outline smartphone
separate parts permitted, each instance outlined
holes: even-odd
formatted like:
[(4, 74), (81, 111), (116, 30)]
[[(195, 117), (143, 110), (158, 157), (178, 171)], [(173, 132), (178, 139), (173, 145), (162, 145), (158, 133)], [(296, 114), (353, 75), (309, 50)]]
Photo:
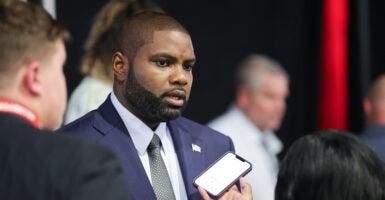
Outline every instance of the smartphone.
[(199, 175), (194, 179), (194, 186), (200, 186), (208, 192), (208, 194), (215, 198), (219, 197), (226, 191), (236, 182), (237, 182), (240, 177), (245, 176), (249, 172), (250, 172), (252, 168), (252, 164), (243, 158), (233, 152), (227, 152), (221, 157), (217, 160)]

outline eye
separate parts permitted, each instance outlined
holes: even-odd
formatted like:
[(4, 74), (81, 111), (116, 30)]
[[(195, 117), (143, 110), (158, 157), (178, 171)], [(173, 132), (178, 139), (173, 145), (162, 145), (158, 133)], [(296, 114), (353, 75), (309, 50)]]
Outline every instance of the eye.
[(183, 65), (183, 69), (185, 69), (187, 71), (192, 71), (193, 67), (193, 65), (189, 64), (185, 64), (187, 65)]
[(160, 60), (156, 61), (156, 63), (158, 66), (165, 67), (169, 65), (168, 61), (163, 60)]

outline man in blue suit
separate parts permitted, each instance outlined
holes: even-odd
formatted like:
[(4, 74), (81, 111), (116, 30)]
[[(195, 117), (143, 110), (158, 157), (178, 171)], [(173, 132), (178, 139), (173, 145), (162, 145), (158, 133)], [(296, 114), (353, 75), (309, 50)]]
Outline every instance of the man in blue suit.
[[(147, 149), (155, 133), (161, 139), (162, 157), (168, 173), (161, 180), (170, 179), (175, 199), (202, 199), (197, 189), (193, 184), (194, 178), (227, 151), (234, 151), (234, 147), (230, 138), (215, 131), (181, 116), (189, 98), (193, 78), (192, 71), (196, 59), (190, 35), (182, 25), (170, 16), (153, 12), (145, 11), (126, 18), (117, 38), (120, 48), (113, 56), (112, 60), (114, 73), (113, 91), (98, 109), (87, 114), (62, 128), (62, 130), (77, 135), (102, 142), (114, 151), (123, 167), (125, 179), (135, 199), (142, 200), (162, 199), (153, 190), (150, 159)], [(246, 186), (246, 190), (251, 197), (250, 188)]]

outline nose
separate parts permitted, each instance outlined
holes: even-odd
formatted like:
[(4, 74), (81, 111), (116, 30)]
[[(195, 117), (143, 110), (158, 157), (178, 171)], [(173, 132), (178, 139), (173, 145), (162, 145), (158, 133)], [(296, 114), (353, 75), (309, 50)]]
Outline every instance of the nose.
[(178, 66), (173, 67), (170, 75), (170, 83), (172, 84), (183, 85), (187, 85), (189, 81), (190, 79), (191, 81), (191, 71), (188, 71), (184, 69), (182, 65), (178, 65)]

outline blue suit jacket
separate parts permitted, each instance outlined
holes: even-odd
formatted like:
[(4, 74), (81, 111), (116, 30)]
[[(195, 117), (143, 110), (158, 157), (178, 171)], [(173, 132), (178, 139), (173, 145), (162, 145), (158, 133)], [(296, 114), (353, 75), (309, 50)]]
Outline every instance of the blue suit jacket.
[(366, 144), (368, 144), (381, 160), (384, 165), (385, 165), (385, 126), (375, 125), (377, 126), (370, 126), (365, 129), (360, 135), (360, 136)]
[[(145, 172), (132, 140), (122, 120), (112, 104), (109, 96), (106, 101), (96, 110), (90, 112), (79, 119), (61, 128), (61, 131), (91, 139), (100, 141), (109, 147), (115, 153), (123, 168), (124, 173), (124, 177), (130, 191), (136, 200), (149, 200), (156, 199), (155, 194)], [(198, 199), (202, 199), (199, 194), (193, 183), (194, 178), (227, 151), (234, 151), (234, 147), (230, 138), (209, 128), (182, 117), (168, 122), (167, 125), (170, 130), (181, 170), (188, 198), (192, 200)], [(199, 146), (201, 150), (200, 152), (192, 149), (193, 144)]]

